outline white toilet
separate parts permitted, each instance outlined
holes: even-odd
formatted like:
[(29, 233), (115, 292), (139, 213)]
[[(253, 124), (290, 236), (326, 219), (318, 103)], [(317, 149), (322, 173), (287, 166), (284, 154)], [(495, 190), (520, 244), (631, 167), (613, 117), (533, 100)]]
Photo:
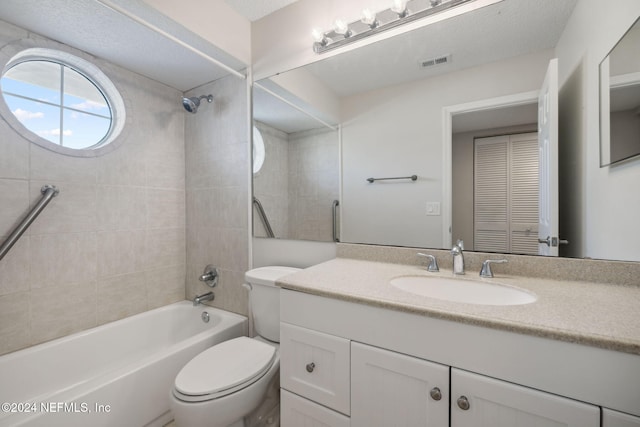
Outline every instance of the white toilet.
[(269, 386), (279, 373), (279, 288), (275, 286), (275, 281), (279, 278), (300, 270), (292, 267), (271, 266), (258, 268), (246, 272), (245, 279), (250, 290), (249, 299), (256, 334), (255, 338), (241, 337), (220, 343), (202, 352), (187, 363), (177, 375), (171, 395), (171, 410), (178, 427), (245, 427), (244, 418), (258, 407), (265, 398)]

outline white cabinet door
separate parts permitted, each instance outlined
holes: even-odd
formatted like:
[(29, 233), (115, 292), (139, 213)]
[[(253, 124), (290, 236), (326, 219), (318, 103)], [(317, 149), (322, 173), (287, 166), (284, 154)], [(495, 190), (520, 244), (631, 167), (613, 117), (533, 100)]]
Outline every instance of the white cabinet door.
[(640, 417), (638, 417), (614, 411), (609, 409), (603, 408), (602, 412), (603, 416), (602, 421), (602, 427), (640, 427)]
[(452, 368), (451, 373), (451, 427), (458, 427), (600, 427), (600, 408), (598, 407), (525, 387)]
[(448, 426), (449, 401), (448, 385), (449, 381), (449, 367), (382, 349), (352, 342), (351, 355), (352, 386), (351, 391), (351, 426), (356, 427), (419, 427), (423, 426), (444, 427)]
[(281, 427), (350, 427), (350, 422), (349, 418), (343, 415), (282, 389), (281, 390)]
[(350, 409), (349, 393), (350, 387), (350, 341), (345, 339), (303, 328), (285, 323), (281, 323), (280, 337), (281, 377), (281, 387), (347, 415)]

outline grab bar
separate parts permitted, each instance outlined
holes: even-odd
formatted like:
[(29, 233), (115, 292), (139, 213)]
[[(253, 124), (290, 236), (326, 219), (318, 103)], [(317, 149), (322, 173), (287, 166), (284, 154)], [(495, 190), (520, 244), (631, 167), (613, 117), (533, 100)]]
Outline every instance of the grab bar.
[(261, 203), (255, 195), (253, 198), (253, 203), (256, 207), (258, 212), (258, 216), (259, 216), (264, 227), (268, 237), (275, 238), (275, 235), (272, 229), (263, 207)]
[(415, 181), (418, 179), (417, 175), (411, 175), (413, 176), (400, 177), (396, 177), (376, 178), (367, 178), (366, 180), (370, 183), (372, 183), (376, 181), (385, 180), (393, 180), (406, 179), (410, 179), (411, 181)]
[(332, 206), (332, 210), (333, 232), (333, 240), (334, 242), (338, 242), (340, 241), (338, 236), (337, 219), (339, 202), (338, 200), (334, 200)]
[(30, 225), (44, 209), (51, 200), (51, 199), (59, 194), (59, 190), (53, 185), (46, 185), (41, 188), (42, 197), (40, 200), (20, 223), (3, 243), (0, 247), (0, 259), (1, 261)]

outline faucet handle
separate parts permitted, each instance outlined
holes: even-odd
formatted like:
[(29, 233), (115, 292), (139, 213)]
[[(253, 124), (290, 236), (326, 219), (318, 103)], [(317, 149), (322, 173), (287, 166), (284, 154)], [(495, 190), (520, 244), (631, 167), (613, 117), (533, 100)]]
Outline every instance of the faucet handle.
[(462, 239), (458, 239), (456, 243), (456, 246), (458, 246), (460, 250), (464, 250), (464, 243)]
[(433, 255), (421, 253), (417, 253), (417, 256), (421, 257), (425, 257), (429, 259), (429, 263), (427, 267), (427, 271), (432, 272), (439, 272), (439, 268), (435, 256)]
[(491, 264), (493, 263), (497, 264), (506, 263), (509, 261), (506, 259), (500, 259), (498, 260), (486, 260), (482, 263), (482, 267), (480, 273), (480, 277), (488, 278), (492, 278), (494, 277), (493, 273), (491, 269)]

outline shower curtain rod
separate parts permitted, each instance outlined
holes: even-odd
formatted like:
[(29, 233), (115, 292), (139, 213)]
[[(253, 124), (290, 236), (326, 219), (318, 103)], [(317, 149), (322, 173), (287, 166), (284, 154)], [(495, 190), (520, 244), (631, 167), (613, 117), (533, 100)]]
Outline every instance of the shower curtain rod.
[(232, 74), (243, 79), (247, 79), (247, 75), (237, 71), (227, 65), (183, 41), (169, 33), (146, 21), (131, 13), (109, 0), (94, 0), (106, 7), (120, 14), (125, 16), (164, 37), (191, 51), (204, 59)]

